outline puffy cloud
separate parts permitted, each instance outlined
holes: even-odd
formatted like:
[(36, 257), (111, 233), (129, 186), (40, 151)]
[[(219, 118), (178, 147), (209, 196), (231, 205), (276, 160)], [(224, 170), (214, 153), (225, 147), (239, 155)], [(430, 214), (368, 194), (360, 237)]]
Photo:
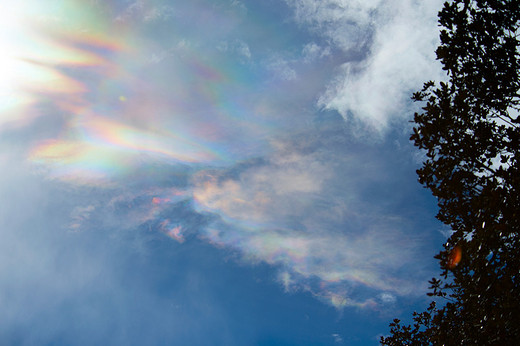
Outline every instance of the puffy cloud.
[(425, 80), (442, 78), (439, 64), (435, 62), (434, 50), (438, 43), (438, 32), (436, 26), (436, 15), (442, 1), (417, 2), (412, 0), (404, 1), (354, 1), (332, 0), (325, 1), (303, 0), (287, 1), (294, 8), (297, 20), (302, 23), (311, 25), (314, 30), (345, 52), (346, 61), (341, 67), (338, 78), (332, 81), (317, 103), (324, 108), (337, 110), (346, 120), (353, 120), (362, 127), (381, 132), (385, 130), (394, 118), (401, 119), (410, 112), (405, 110), (410, 107), (408, 102), (411, 92), (419, 89)]
[(389, 293), (382, 293), (380, 296), (381, 301), (384, 303), (394, 303), (396, 301), (396, 297), (393, 295)]

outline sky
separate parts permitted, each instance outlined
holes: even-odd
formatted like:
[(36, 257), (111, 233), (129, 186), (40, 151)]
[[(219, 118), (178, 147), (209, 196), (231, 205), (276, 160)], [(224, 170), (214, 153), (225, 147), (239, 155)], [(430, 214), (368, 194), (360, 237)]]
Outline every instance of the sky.
[(51, 345), (376, 345), (394, 318), (409, 320), (412, 311), (427, 307), (427, 281), (439, 271), (434, 257), (448, 232), (435, 218), (437, 202), (417, 181), (416, 172), (424, 155), (409, 142), (414, 111), (420, 109), (409, 98), (425, 81), (445, 78), (434, 54), (438, 41), (437, 14), (443, 1), (387, 0), (137, 0), (6, 0), (0, 13), (0, 241), (0, 339), (4, 344)]

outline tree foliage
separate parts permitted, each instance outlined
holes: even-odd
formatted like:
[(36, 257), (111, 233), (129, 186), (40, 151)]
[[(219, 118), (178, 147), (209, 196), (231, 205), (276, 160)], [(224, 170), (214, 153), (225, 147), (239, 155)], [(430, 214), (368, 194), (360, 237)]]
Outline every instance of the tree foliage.
[(429, 189), (438, 200), (439, 211), (437, 217), (454, 231), (438, 255), (442, 271), (440, 278), (432, 278), (430, 296), (441, 297), (445, 303), (438, 308), (434, 303), (423, 313), (414, 313), (414, 326), (403, 326), (398, 319), (391, 324), (391, 336), (381, 338), (381, 345), (520, 345), (520, 88), (519, 67), (520, 45), (519, 40), (520, 0), (453, 0), (445, 3), (439, 15), (441, 44), (436, 53), (448, 75), (447, 82), (426, 82), (422, 90), (413, 95), (413, 100), (424, 103), (423, 112), (414, 115), (415, 126), (411, 139), (417, 147), (425, 151), (426, 160), (418, 171), (419, 182)]

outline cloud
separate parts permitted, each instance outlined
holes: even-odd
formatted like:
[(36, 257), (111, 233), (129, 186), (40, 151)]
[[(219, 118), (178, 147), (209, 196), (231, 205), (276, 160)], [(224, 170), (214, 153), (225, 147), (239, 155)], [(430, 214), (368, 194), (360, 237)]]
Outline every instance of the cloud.
[(236, 39), (238, 40), (230, 41), (232, 42), (226, 41), (220, 42), (217, 46), (218, 50), (225, 53), (229, 52), (237, 54), (240, 58), (245, 58), (246, 61), (250, 60), (252, 56), (251, 53), (250, 49), (248, 44), (241, 40)]
[(309, 63), (313, 62), (318, 59), (331, 55), (331, 52), (330, 47), (327, 47), (323, 48), (317, 44), (313, 42), (305, 45), (302, 50), (302, 54), (304, 62)]
[[(109, 209), (101, 196), (93, 196), (89, 189), (67, 190), (31, 174), (27, 166), (11, 155), (3, 160), (3, 148), (0, 152), (0, 162), (3, 168), (0, 183), (0, 236), (0, 304), (2, 308), (0, 339), (7, 344), (49, 344), (57, 342), (67, 344), (159, 344), (167, 341), (174, 344), (190, 344), (193, 340), (193, 330), (203, 330), (219, 343), (226, 344), (221, 329), (226, 327), (226, 311), (222, 309), (202, 274), (208, 268), (185, 270), (182, 265), (172, 269), (171, 263), (186, 263), (188, 256), (179, 255), (173, 261), (174, 251), (161, 251), (142, 238), (153, 234), (136, 230), (137, 221), (133, 220), (131, 231), (125, 230), (127, 214), (114, 213), (111, 226), (103, 210)], [(69, 215), (83, 226), (80, 232), (69, 232), (67, 227)], [(141, 255), (138, 246), (144, 247), (145, 253), (153, 251), (153, 260)], [(84, 204), (90, 199), (100, 204), (97, 208)], [(169, 264), (160, 266), (153, 263), (167, 260)], [(162, 291), (156, 287), (164, 287), (166, 281), (170, 289)], [(164, 241), (160, 234), (155, 234), (155, 241)], [(110, 193), (104, 190), (101, 195)]]
[[(286, 217), (290, 215), (298, 216), (305, 208), (311, 208), (322, 190), (322, 185), (331, 173), (325, 158), (316, 153), (310, 153), (306, 154), (293, 149), (290, 144), (276, 141), (272, 145), (278, 151), (266, 159), (267, 161), (261, 164), (253, 164), (240, 173), (240, 179), (229, 178), (221, 171), (203, 171), (197, 174), (194, 179), (194, 197), (196, 201), (210, 209), (220, 210), (232, 218), (237, 219), (252, 220), (258, 223), (269, 223), (281, 213)], [(294, 198), (302, 195), (301, 199)]]
[(89, 219), (91, 214), (95, 209), (95, 205), (89, 205), (87, 206), (78, 206), (73, 209), (70, 216), (71, 220), (69, 227), (71, 231), (77, 231), (81, 228), (82, 224), (85, 220)]
[[(80, 26), (68, 31), (58, 25), (52, 40), (59, 49), (47, 67), (36, 49), (33, 61), (63, 85), (58, 88), (51, 82), (45, 88), (28, 93), (37, 103), (44, 121), (34, 122), (26, 130), (31, 138), (19, 153), (33, 164), (26, 170), (36, 170), (67, 191), (78, 189), (87, 195), (66, 203), (68, 233), (84, 237), (87, 231), (110, 230), (111, 239), (123, 239), (131, 230), (146, 240), (135, 241), (138, 248), (156, 233), (186, 247), (195, 236), (238, 253), (244, 262), (266, 262), (279, 270), (278, 279), (286, 291), (302, 290), (341, 309), (346, 306), (370, 307), (389, 299), (381, 293), (399, 297), (416, 290), (421, 264), (417, 259), (417, 240), (406, 221), (386, 206), (392, 202), (378, 195), (378, 191), (388, 189), (387, 174), (396, 168), (375, 149), (350, 142), (338, 115), (322, 121), (311, 106), (322, 89), (321, 105), (348, 115), (349, 109), (368, 107), (361, 119), (372, 127), (383, 128), (391, 107), (381, 111), (390, 92), (372, 92), (372, 79), (381, 76), (380, 86), (401, 87), (409, 81), (405, 75), (396, 85), (384, 81), (401, 69), (395, 59), (383, 60), (387, 47), (373, 19), (381, 17), (380, 2), (292, 1), (297, 19), (326, 39), (304, 37), (291, 52), (272, 52), (268, 44), (258, 44), (250, 37), (228, 37), (227, 32), (240, 20), (216, 8), (177, 8), (186, 12), (174, 38), (162, 32), (156, 39), (150, 29), (160, 17), (152, 2), (138, 1), (127, 5), (115, 25), (109, 15), (91, 16), (82, 25), (89, 27), (118, 28), (110, 38), (101, 29), (86, 37)], [(325, 91), (324, 79), (339, 58), (333, 56), (340, 49), (347, 57), (354, 51), (365, 51), (369, 59), (344, 64), (344, 74)], [(49, 243), (44, 243), (51, 253), (44, 265), (52, 268), (58, 250)], [(391, 30), (394, 14), (381, 22)], [(49, 118), (60, 125), (57, 129), (47, 129)], [(403, 37), (401, 52), (412, 48)], [(364, 104), (369, 96), (374, 98), (369, 107)], [(396, 35), (405, 32), (396, 26)], [(47, 37), (35, 32), (35, 38)], [(121, 24), (134, 21), (136, 26)]]
[(420, 89), (424, 81), (442, 78), (440, 66), (435, 60), (434, 52), (438, 42), (438, 31), (436, 25), (436, 15), (442, 1), (419, 2), (410, 0), (406, 1), (353, 1), (331, 0), (325, 1), (303, 0), (287, 1), (294, 8), (296, 18), (300, 23), (309, 24), (313, 30), (344, 51), (347, 60), (339, 70), (339, 76), (332, 81), (318, 101), (321, 107), (338, 111), (346, 120), (366, 130), (383, 133), (394, 120), (404, 118), (411, 113), (408, 105), (411, 92)]
[(278, 78), (285, 81), (292, 81), (298, 78), (295, 69), (291, 66), (290, 62), (281, 57), (277, 57), (272, 60), (268, 65), (268, 69), (271, 70), (274, 75)]
[(378, 0), (371, 0), (367, 1), (359, 0), (352, 1), (342, 0), (285, 0), (294, 10), (296, 20), (318, 34), (325, 36), (330, 42), (344, 51), (348, 51), (352, 49), (357, 50), (364, 46), (370, 38), (371, 32), (371, 26), (374, 20), (373, 16), (382, 1)]
[(343, 343), (343, 339), (341, 335), (336, 333), (335, 333), (333, 334), (332, 335), (333, 339), (334, 337), (334, 342), (338, 344), (339, 344)]
[[(364, 167), (347, 167), (361, 159), (355, 152), (345, 153), (331, 157), (321, 151), (323, 143), (318, 146), (311, 141), (304, 143), (275, 143), (276, 151), (272, 156), (237, 171), (201, 171), (194, 179), (193, 195), (197, 212), (217, 214), (219, 218), (202, 231), (203, 237), (216, 245), (235, 249), (248, 261), (262, 261), (281, 268), (279, 279), (285, 290), (303, 289), (339, 308), (347, 306), (372, 306), (376, 304), (375, 297), (361, 293), (360, 288), (400, 295), (410, 294), (418, 287), (415, 279), (402, 277), (399, 273), (411, 264), (407, 259), (416, 257), (416, 240), (402, 231), (406, 227), (404, 221), (392, 216), (379, 208), (377, 202), (363, 198), (362, 185), (357, 185), (359, 177), (381, 179), (378, 169), (369, 164)], [(379, 167), (379, 172), (383, 172), (385, 168)]]
[(148, 22), (156, 21), (161, 20), (167, 20), (171, 19), (175, 15), (175, 11), (173, 6), (165, 5), (160, 5), (158, 6), (145, 1), (139, 0), (129, 4), (121, 13), (116, 16), (115, 21), (126, 22), (134, 20)]
[(379, 296), (382, 302), (387, 304), (391, 303), (395, 303), (396, 301), (396, 297), (393, 295), (389, 293), (383, 293)]

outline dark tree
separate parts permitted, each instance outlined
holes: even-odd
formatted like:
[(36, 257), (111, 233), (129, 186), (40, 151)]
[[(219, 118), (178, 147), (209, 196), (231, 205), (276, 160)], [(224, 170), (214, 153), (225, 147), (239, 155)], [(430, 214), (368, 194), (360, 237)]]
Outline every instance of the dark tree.
[(427, 311), (413, 314), (414, 325), (403, 325), (397, 319), (392, 323), (390, 336), (381, 338), (381, 345), (520, 345), (520, 117), (519, 39), (520, 0), (453, 0), (445, 3), (439, 15), (441, 44), (435, 52), (447, 73), (447, 81), (439, 83), (427, 82), (422, 90), (414, 94), (413, 99), (424, 103), (423, 112), (414, 115), (415, 126), (411, 139), (417, 147), (425, 151), (426, 159), (418, 173), (420, 182), (429, 189), (438, 200), (439, 211), (437, 218), (450, 227), (453, 233), (438, 255), (442, 271), (440, 278), (432, 278), (430, 296), (435, 296), (438, 306), (433, 303)]

